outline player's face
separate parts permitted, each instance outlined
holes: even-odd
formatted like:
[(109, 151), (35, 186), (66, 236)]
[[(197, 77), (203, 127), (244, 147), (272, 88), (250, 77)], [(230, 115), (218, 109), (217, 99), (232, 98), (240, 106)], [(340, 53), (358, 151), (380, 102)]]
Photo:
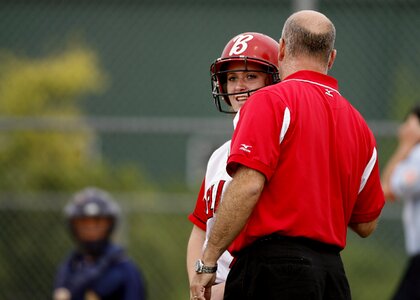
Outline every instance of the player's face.
[(399, 139), (404, 142), (409, 143), (413, 145), (420, 142), (420, 123), (419, 119), (416, 114), (412, 113), (407, 118), (404, 123), (401, 124), (398, 135)]
[(78, 218), (72, 221), (74, 228), (79, 239), (86, 242), (92, 242), (97, 241), (103, 239), (106, 235), (111, 225), (111, 219), (104, 217), (81, 217), (83, 218)]
[(230, 93), (241, 93), (239, 94), (228, 96), (233, 109), (236, 112), (241, 108), (251, 94), (247, 91), (258, 89), (267, 85), (268, 79), (268, 74), (263, 72), (262, 73), (263, 67), (257, 63), (249, 62), (247, 64), (247, 71), (233, 71), (236, 70), (245, 70), (245, 63), (240, 61), (234, 61), (229, 63), (228, 68), (229, 72), (227, 72), (227, 91), (230, 95)]

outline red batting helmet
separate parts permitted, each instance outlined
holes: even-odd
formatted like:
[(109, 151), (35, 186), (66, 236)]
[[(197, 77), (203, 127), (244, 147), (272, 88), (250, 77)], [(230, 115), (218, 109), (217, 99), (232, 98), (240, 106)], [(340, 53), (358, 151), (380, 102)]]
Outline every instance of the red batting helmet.
[(212, 64), (210, 68), (212, 88), (212, 93), (217, 109), (222, 112), (235, 113), (228, 107), (223, 107), (222, 103), (226, 103), (230, 107), (229, 95), (226, 88), (227, 78), (226, 73), (233, 71), (226, 68), (228, 62), (235, 61), (243, 61), (246, 69), (234, 71), (250, 71), (247, 67), (247, 62), (251, 62), (256, 63), (262, 66), (264, 70), (262, 72), (269, 74), (269, 84), (273, 84), (280, 81), (278, 71), (278, 59), (279, 43), (270, 37), (261, 33), (251, 32), (246, 32), (238, 35), (233, 38), (228, 42), (223, 51), (220, 58), (216, 59)]

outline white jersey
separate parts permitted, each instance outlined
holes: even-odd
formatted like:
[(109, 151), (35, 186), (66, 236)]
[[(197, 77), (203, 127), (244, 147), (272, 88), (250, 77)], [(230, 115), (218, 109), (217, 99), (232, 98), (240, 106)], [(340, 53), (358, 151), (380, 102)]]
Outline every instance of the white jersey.
[(405, 232), (406, 249), (408, 254), (412, 256), (420, 253), (420, 144), (417, 144), (412, 150), (406, 159), (400, 162), (396, 167), (391, 177), (391, 186), (394, 193), (403, 200), (403, 221)]
[[(226, 165), (230, 150), (230, 145), (231, 141), (229, 140), (216, 150), (212, 154), (208, 162), (205, 178), (204, 200), (206, 205), (205, 208), (207, 217), (206, 228), (206, 239), (202, 250), (206, 247), (210, 233), (214, 224), (218, 206), (222, 199), (226, 188), (232, 179), (226, 172)], [(225, 282), (230, 269), (229, 266), (233, 258), (231, 254), (226, 250), (219, 259), (218, 262), (218, 267), (216, 277), (216, 283)]]

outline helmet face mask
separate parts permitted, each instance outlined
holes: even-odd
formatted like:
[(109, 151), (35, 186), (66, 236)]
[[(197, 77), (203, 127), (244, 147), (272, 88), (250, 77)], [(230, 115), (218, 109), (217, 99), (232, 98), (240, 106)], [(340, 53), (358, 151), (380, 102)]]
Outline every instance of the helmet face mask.
[(114, 230), (119, 220), (120, 212), (119, 207), (109, 194), (102, 190), (95, 188), (86, 188), (75, 195), (65, 208), (64, 212), (72, 236), (78, 244), (81, 251), (87, 254), (94, 256), (100, 255), (107, 245)]
[[(229, 41), (225, 47), (220, 58), (216, 59), (210, 67), (211, 78), (212, 94), (216, 107), (220, 112), (231, 113), (236, 113), (231, 106), (229, 96), (237, 94), (248, 94), (248, 96), (257, 89), (236, 93), (227, 93), (227, 72), (263, 72), (269, 75), (266, 85), (274, 84), (280, 81), (279, 77), (277, 64), (279, 44), (270, 37), (259, 33), (251, 32), (239, 34)], [(242, 69), (229, 70), (227, 66), (233, 61), (242, 62), (245, 67)], [(248, 69), (248, 64), (259, 65), (258, 70)]]
[(113, 218), (107, 217), (79, 217), (72, 219), (71, 223), (76, 239), (82, 242), (94, 242), (108, 239), (114, 224)]

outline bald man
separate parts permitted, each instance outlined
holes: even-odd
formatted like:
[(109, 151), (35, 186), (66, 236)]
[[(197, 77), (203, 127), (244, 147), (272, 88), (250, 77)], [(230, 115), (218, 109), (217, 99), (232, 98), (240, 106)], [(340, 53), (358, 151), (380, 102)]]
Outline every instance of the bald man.
[(385, 202), (380, 182), (376, 144), (373, 134), (360, 114), (339, 92), (337, 80), (326, 74), (336, 58), (334, 25), (326, 16), (316, 11), (304, 10), (293, 14), (286, 20), (282, 33), (278, 58), (281, 82), (261, 89), (253, 94), (235, 117), (235, 130), (233, 135), (227, 169), (233, 180), (225, 192), (207, 245), (201, 258), (197, 261), (196, 274), (190, 286), (192, 299), (209, 299), (210, 288), (214, 281), (218, 258), (227, 248), (234, 257), (226, 283), (224, 299), (352, 299), (340, 252), (346, 245), (347, 228), (351, 228), (362, 237), (368, 237), (373, 232)]

